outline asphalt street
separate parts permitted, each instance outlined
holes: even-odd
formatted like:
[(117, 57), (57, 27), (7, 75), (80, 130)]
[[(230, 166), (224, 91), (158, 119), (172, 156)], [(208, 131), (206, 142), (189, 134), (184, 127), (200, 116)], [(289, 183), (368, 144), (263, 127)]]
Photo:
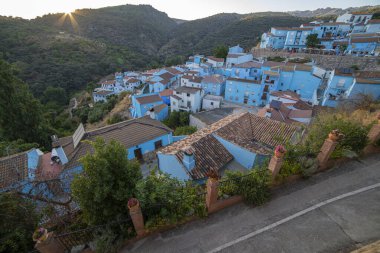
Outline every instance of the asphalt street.
[(348, 252), (363, 244), (380, 239), (380, 155), (374, 155), (363, 160), (350, 162), (341, 166), (316, 175), (308, 179), (289, 184), (274, 190), (271, 201), (262, 206), (256, 207), (248, 206), (242, 203), (223, 210), (206, 218), (192, 222), (171, 230), (158, 234), (152, 235), (122, 249), (121, 253), (134, 252), (163, 252), (167, 253), (196, 252), (292, 252)]

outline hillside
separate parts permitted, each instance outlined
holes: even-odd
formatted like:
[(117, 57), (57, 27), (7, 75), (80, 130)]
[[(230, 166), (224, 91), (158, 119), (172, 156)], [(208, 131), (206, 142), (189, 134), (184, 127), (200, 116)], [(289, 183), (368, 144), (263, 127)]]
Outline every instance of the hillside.
[(358, 11), (367, 11), (372, 13), (379, 12), (380, 12), (380, 5), (376, 5), (378, 6), (372, 6), (352, 7), (344, 9), (338, 8), (329, 8), (331, 7), (323, 8), (319, 8), (315, 10), (297, 11), (293, 11), (287, 12), (291, 15), (301, 17), (310, 17), (308, 18), (315, 17), (320, 17), (331, 16), (329, 17), (341, 15), (347, 12)]
[(117, 71), (129, 69), (140, 70), (159, 66), (166, 62), (176, 62), (170, 59), (183, 59), (192, 53), (211, 54), (214, 47), (221, 44), (230, 45), (239, 44), (248, 50), (257, 44), (262, 33), (266, 31), (272, 26), (297, 26), (312, 19), (308, 17), (298, 17), (294, 15), (307, 16), (312, 14), (269, 12), (246, 14), (224, 13), (201, 19), (190, 21), (169, 18), (167, 14), (159, 11), (148, 5), (123, 5), (96, 9), (87, 9), (77, 10), (70, 15), (64, 14), (50, 14), (31, 20), (25, 20), (20, 18), (0, 17), (0, 57), (13, 64), (20, 70), (18, 76), (29, 85), (34, 95), (43, 101), (48, 101), (46, 90), (54, 86), (62, 89), (65, 97), (69, 98), (76, 92), (84, 89), (104, 76)]

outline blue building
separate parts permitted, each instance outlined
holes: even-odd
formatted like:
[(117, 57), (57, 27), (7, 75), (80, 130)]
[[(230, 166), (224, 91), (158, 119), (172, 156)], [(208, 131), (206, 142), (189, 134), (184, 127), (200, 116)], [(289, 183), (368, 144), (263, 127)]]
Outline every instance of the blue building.
[(313, 33), (313, 28), (290, 28), (287, 34), (284, 46), (284, 49), (288, 49), (288, 50), (304, 48), (306, 47), (306, 40), (307, 36)]
[(174, 95), (174, 91), (171, 89), (165, 89), (165, 90), (159, 93), (159, 95), (163, 101), (163, 102), (169, 106), (170, 106), (170, 96)]
[(247, 62), (235, 65), (231, 68), (231, 72), (228, 76), (235, 78), (245, 79), (256, 80), (260, 80), (262, 75), (262, 63), (252, 61), (248, 61), (250, 62)]
[(355, 100), (357, 99), (361, 99), (361, 95), (370, 95), (376, 100), (380, 100), (380, 75), (376, 77), (378, 78), (366, 78), (356, 77), (351, 87), (347, 90), (345, 95), (345, 99)]
[(5, 157), (0, 158), (0, 192), (6, 191), (12, 189), (17, 189), (23, 193), (27, 193), (31, 188), (30, 182), (33, 182), (36, 178), (36, 172), (38, 168), (39, 162), (43, 154), (43, 152), (38, 149), (31, 149), (31, 150), (24, 152)]
[(228, 54), (237, 54), (244, 53), (244, 49), (239, 46), (241, 45), (235, 45), (237, 46), (230, 47), (229, 50)]
[(87, 142), (83, 142), (83, 140), (93, 141), (99, 138), (105, 139), (106, 143), (115, 140), (121, 143), (125, 147), (128, 152), (128, 159), (137, 159), (141, 161), (148, 159), (155, 150), (173, 143), (173, 131), (161, 122), (150, 118), (149, 115), (141, 118), (124, 121), (91, 131), (86, 132), (76, 138), (72, 137), (71, 136), (59, 139), (61, 145), (68, 159), (68, 163), (64, 165), (64, 169), (79, 172), (82, 170), (82, 165), (79, 160), (87, 153), (93, 152), (92, 148)]
[(254, 106), (258, 106), (262, 105), (262, 95), (263, 89), (261, 84), (261, 80), (253, 80), (234, 78), (227, 78), (226, 84), (225, 95), (224, 97), (226, 101)]
[(316, 93), (322, 83), (322, 79), (316, 75), (313, 74), (313, 67), (311, 66), (301, 64), (297, 64), (293, 65), (288, 65), (273, 69), (280, 69), (280, 76), (279, 83), (276, 90), (283, 91), (289, 90), (295, 92), (300, 95), (302, 99), (312, 102), (313, 101), (315, 102), (316, 97)]
[[(287, 141), (294, 143), (298, 141), (295, 137), (300, 130), (295, 126), (276, 121), (248, 113), (232, 114), (208, 127), (203, 129), (180, 141), (174, 143), (157, 152), (159, 167), (161, 171), (181, 180), (193, 180), (199, 183), (204, 183), (207, 178), (207, 173), (211, 170), (216, 170), (221, 176), (227, 170), (236, 170), (243, 171), (251, 169), (256, 165), (260, 164), (271, 156), (275, 147), (280, 144)], [(279, 141), (281, 138), (283, 142)]]
[(346, 50), (347, 53), (355, 55), (374, 55), (375, 53), (376, 48), (379, 46), (380, 42), (380, 36), (376, 36), (378, 37), (354, 37), (350, 39), (349, 44)]
[(288, 32), (290, 28), (288, 27), (272, 27), (269, 33), (264, 33), (261, 38), (260, 48), (265, 48), (282, 49), (284, 48), (286, 37)]
[[(139, 118), (149, 114), (150, 111), (157, 106), (163, 105), (164, 103), (163, 101), (158, 94), (154, 93), (155, 94), (152, 94), (132, 95), (132, 106), (130, 110), (131, 110), (132, 117), (137, 118)], [(162, 109), (164, 110), (160, 110), (160, 115), (156, 115), (157, 119), (161, 119), (161, 120), (165, 119), (168, 115), (168, 110)]]
[(335, 69), (331, 74), (328, 81), (327, 86), (324, 93), (322, 101), (322, 106), (336, 107), (339, 103), (339, 99), (343, 98), (345, 92), (352, 86), (354, 79), (352, 69)]
[(225, 82), (224, 78), (220, 75), (214, 75), (210, 76), (206, 76), (206, 77), (202, 79), (201, 84), (205, 94), (209, 94), (218, 96), (222, 96), (224, 94), (225, 86)]

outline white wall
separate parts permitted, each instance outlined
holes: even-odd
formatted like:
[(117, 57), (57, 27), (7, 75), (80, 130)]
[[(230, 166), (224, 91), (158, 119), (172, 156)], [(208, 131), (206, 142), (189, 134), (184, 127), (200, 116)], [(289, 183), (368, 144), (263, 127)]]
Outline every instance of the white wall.
[(202, 109), (206, 110), (210, 110), (216, 108), (220, 108), (221, 106), (221, 101), (206, 99), (204, 97), (202, 104)]

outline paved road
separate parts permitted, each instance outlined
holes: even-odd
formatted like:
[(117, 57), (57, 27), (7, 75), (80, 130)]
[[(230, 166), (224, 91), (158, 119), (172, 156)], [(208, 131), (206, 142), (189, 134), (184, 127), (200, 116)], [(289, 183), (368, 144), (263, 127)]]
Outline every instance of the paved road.
[(174, 252), (297, 252), (345, 252), (355, 248), (360, 243), (365, 243), (380, 239), (380, 156), (376, 155), (361, 161), (355, 161), (340, 167), (317, 175), (309, 179), (287, 185), (275, 190), (271, 201), (261, 207), (251, 207), (241, 204), (226, 209), (208, 217), (160, 234), (153, 235), (123, 249), (121, 253), (134, 252)]

